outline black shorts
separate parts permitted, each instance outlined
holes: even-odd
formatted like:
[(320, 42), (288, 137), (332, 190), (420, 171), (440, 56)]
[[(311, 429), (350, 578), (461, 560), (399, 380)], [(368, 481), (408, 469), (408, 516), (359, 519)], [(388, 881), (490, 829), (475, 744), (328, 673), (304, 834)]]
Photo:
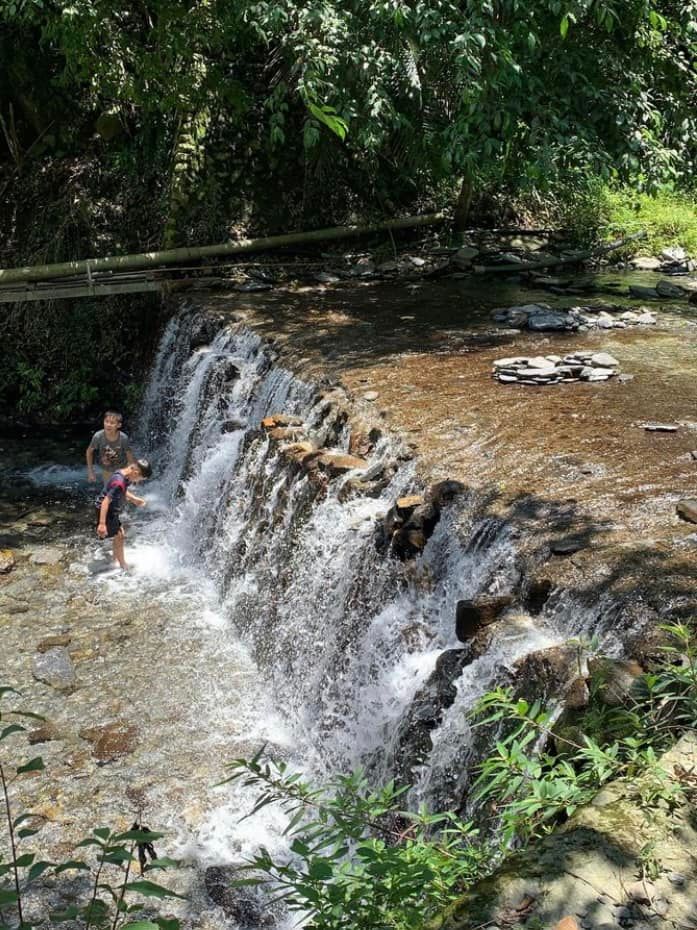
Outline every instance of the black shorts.
[[(108, 511), (105, 522), (107, 529), (107, 538), (112, 538), (117, 535), (121, 528), (121, 522), (118, 514), (115, 514)], [(100, 510), (96, 509), (96, 521), (98, 527), (100, 518)]]

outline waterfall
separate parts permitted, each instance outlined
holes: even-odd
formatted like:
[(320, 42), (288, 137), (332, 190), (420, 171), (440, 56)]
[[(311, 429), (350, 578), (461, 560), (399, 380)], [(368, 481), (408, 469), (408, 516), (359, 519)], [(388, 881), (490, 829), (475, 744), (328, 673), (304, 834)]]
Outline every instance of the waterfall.
[[(476, 496), (465, 494), (444, 510), (421, 556), (403, 562), (377, 549), (376, 526), (399, 496), (421, 489), (412, 458), (398, 440), (381, 432), (368, 456), (370, 466), (357, 486), (351, 471), (322, 483), (283, 454), (283, 445), (260, 427), (262, 418), (281, 413), (301, 419), (303, 434), (317, 447), (347, 453), (350, 434), (339, 391), (303, 381), (279, 364), (272, 347), (240, 323), (214, 328), (206, 344), (193, 337), (201, 319), (184, 312), (168, 323), (145, 396), (141, 441), (155, 464), (157, 477), (151, 492), (172, 557), (199, 596), (203, 591), (215, 623), (227, 628), (256, 668), (252, 702), (275, 716), (269, 748), (316, 778), (364, 766), (376, 784), (400, 775), (411, 778), (410, 804), (457, 807), (466, 795), (479, 750), (468, 714), (479, 696), (509, 677), (512, 665), (531, 653), (598, 630), (611, 631), (611, 611), (579, 610), (573, 602), (557, 599), (534, 621), (523, 616), (502, 626), (485, 651), (466, 660), (455, 685), (455, 697), (431, 725), (419, 756), (409, 746), (411, 720), (442, 656), (468, 654), (455, 635), (455, 607), (458, 600), (512, 590), (519, 581), (515, 539), (503, 521), (481, 516)], [(222, 841), (210, 824), (198, 834), (210, 862), (221, 851)], [(265, 834), (282, 831), (271, 819), (260, 828)], [(238, 849), (255, 840), (234, 832)], [(225, 701), (225, 682), (215, 682), (216, 692)], [(250, 717), (249, 732), (261, 732)]]

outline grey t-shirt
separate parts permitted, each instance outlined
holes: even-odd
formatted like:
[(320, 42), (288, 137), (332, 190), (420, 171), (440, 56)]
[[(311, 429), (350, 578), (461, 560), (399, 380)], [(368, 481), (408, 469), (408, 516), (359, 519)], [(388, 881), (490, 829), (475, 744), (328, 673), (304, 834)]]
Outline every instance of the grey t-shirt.
[(95, 460), (97, 464), (107, 471), (112, 471), (124, 467), (128, 464), (127, 451), (132, 451), (127, 434), (119, 432), (117, 439), (112, 441), (107, 438), (103, 429), (94, 434), (90, 443), (90, 448), (95, 450)]

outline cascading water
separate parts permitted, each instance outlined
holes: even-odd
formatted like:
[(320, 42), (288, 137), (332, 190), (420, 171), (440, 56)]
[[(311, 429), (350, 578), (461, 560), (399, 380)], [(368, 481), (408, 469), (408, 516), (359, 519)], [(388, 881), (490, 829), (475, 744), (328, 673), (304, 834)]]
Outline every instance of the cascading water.
[[(374, 522), (416, 481), (411, 461), (401, 461), (379, 497), (343, 495), (345, 478), (336, 479), (319, 492), (306, 472), (291, 468), (259, 425), (261, 418), (279, 412), (298, 415), (317, 446), (345, 447), (348, 438), (342, 421), (323, 394), (276, 365), (257, 335), (239, 326), (221, 330), (208, 346), (185, 352), (194, 318), (184, 315), (169, 324), (147, 393), (151, 407), (164, 398), (165, 415), (149, 408), (142, 419), (150, 428), (150, 455), (162, 465), (156, 492), (165, 504), (169, 537), (179, 557), (204, 573), (219, 597), (218, 609), (249, 647), (296, 749), (296, 762), (317, 775), (367, 764), (376, 781), (392, 776), (398, 726), (443, 651), (457, 646), (453, 624), (454, 604), (513, 573), (513, 545), (498, 522), (474, 522), (465, 512), (445, 513), (416, 567), (381, 555), (374, 546)], [(466, 743), (467, 732), (466, 709), (496, 678), (497, 667), (559, 638), (524, 626), (472, 666), (446, 721), (434, 740), (433, 765), (427, 760), (415, 791), (419, 798), (437, 795), (428, 786), (452, 777), (452, 758), (463, 748), (443, 750), (453, 740)], [(371, 472), (378, 473), (403, 457), (395, 442), (383, 437), (371, 454)]]

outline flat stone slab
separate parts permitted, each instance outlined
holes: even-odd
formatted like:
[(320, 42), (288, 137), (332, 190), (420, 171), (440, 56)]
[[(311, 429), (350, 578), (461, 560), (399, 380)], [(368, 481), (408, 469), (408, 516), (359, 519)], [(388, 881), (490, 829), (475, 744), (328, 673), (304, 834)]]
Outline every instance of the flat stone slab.
[(641, 424), (645, 431), (654, 432), (677, 432), (679, 425), (675, 424), (652, 422), (647, 423)]
[(30, 557), (30, 562), (36, 565), (54, 565), (59, 563), (64, 556), (64, 551), (56, 547), (42, 547), (34, 550)]

